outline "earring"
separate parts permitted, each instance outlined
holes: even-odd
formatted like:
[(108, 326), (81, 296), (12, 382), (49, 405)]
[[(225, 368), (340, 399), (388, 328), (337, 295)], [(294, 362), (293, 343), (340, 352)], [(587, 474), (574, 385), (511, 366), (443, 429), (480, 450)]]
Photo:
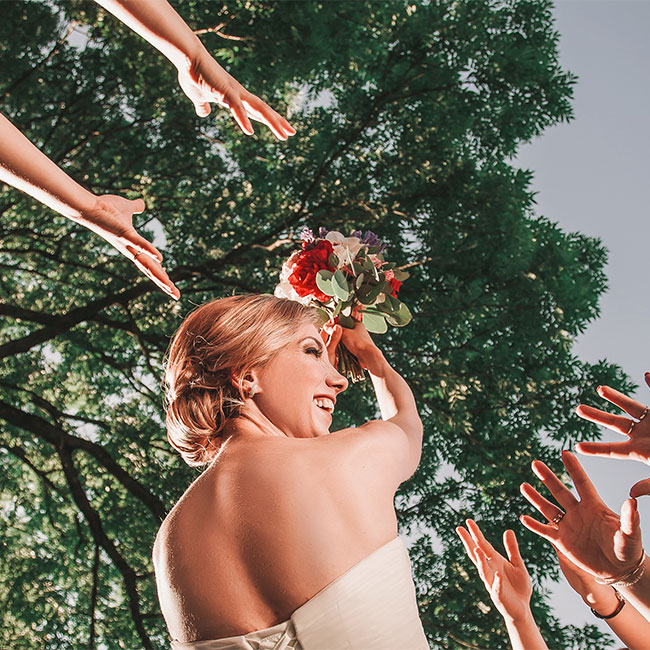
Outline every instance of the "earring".
[(251, 398), (255, 395), (258, 390), (258, 388), (255, 383), (252, 383), (247, 392), (247, 397)]

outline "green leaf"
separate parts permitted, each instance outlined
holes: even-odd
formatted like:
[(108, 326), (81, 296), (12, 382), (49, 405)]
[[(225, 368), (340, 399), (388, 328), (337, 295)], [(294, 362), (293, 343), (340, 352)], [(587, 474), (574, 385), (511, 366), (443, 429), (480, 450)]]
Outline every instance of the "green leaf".
[(355, 325), (356, 321), (352, 318), (348, 316), (340, 315), (339, 314), (338, 320), (338, 324), (348, 329), (353, 329)]
[(372, 333), (381, 334), (385, 333), (387, 330), (387, 326), (386, 321), (383, 316), (375, 314), (364, 312), (362, 321), (367, 330)]
[(366, 277), (365, 273), (362, 272), (357, 276), (355, 284), (357, 290), (359, 290), (361, 287)]
[(406, 271), (404, 271), (396, 268), (393, 271), (395, 278), (396, 279), (401, 282), (404, 282), (410, 275), (411, 274)]
[(315, 309), (318, 316), (319, 321), (321, 327), (326, 323), (330, 321), (330, 315), (328, 311), (322, 307), (316, 307)]
[(331, 267), (337, 268), (339, 264), (339, 259), (337, 255), (333, 253), (329, 255), (329, 263)]
[(332, 282), (333, 292), (336, 297), (343, 301), (348, 300), (350, 293), (349, 286), (345, 276), (341, 270), (337, 270), (334, 274), (332, 278)]
[(410, 311), (407, 306), (403, 303), (401, 303), (400, 308), (395, 312), (386, 315), (386, 318), (391, 325), (398, 327), (402, 327), (408, 324), (412, 319), (412, 315)]
[(334, 296), (335, 292), (332, 281), (333, 275), (332, 271), (326, 270), (319, 270), (316, 275), (316, 283), (319, 289), (325, 294), (329, 296)]

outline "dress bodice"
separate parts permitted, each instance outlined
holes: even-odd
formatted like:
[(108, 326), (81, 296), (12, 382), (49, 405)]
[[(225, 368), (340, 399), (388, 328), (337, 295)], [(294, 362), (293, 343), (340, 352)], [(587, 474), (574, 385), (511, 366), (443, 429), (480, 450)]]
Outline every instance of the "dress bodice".
[(172, 642), (172, 650), (429, 650), (419, 616), (408, 551), (400, 538), (396, 537), (359, 562), (294, 611), (289, 620), (269, 628), (238, 636), (188, 643)]

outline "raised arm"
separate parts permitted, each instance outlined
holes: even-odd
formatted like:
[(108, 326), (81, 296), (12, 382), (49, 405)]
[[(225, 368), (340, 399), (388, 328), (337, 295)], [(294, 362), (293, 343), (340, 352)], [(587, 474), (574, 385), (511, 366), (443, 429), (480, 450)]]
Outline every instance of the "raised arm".
[[(412, 391), (402, 376), (392, 368), (361, 322), (356, 324), (354, 329), (343, 328), (338, 325), (333, 328), (328, 349), (333, 350), (341, 340), (349, 351), (357, 357), (363, 368), (367, 370), (371, 378), (376, 395), (382, 419), (380, 431), (373, 422), (365, 426), (371, 428), (373, 436), (383, 435), (389, 442), (386, 446), (390, 455), (392, 443), (399, 449), (405, 449), (402, 481), (411, 476), (417, 468), (421, 456), (423, 436), (423, 427)], [(389, 423), (389, 428), (384, 423)]]
[(243, 132), (249, 135), (253, 133), (250, 119), (265, 123), (279, 140), (285, 140), (296, 132), (286, 120), (255, 95), (249, 92), (217, 63), (190, 28), (166, 0), (95, 0), (102, 6), (161, 52), (177, 68), (179, 84), (183, 91), (192, 102), (198, 116), (205, 117), (211, 112), (210, 103), (215, 102), (228, 107)]
[(177, 298), (181, 295), (161, 266), (162, 256), (154, 246), (135, 231), (132, 222), (132, 215), (143, 211), (146, 207), (141, 199), (131, 200), (115, 195), (97, 196), (82, 187), (32, 144), (8, 119), (0, 114), (0, 180), (30, 195), (62, 215), (88, 228), (98, 234), (135, 263), (138, 268), (170, 296)]

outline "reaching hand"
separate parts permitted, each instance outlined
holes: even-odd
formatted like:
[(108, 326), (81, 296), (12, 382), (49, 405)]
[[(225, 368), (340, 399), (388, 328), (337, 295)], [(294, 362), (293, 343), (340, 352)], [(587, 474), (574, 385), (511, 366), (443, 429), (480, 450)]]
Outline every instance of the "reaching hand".
[[(597, 391), (600, 396), (619, 407), (634, 419), (608, 413), (592, 407), (580, 404), (575, 411), (580, 417), (604, 426), (629, 437), (627, 441), (613, 443), (583, 442), (576, 445), (576, 451), (586, 455), (605, 456), (621, 459), (634, 459), (650, 464), (650, 417), (645, 418), (649, 410), (645, 405), (607, 386), (599, 386)], [(645, 373), (645, 382), (650, 388), (650, 373)], [(641, 492), (636, 495), (648, 492)]]
[(98, 197), (93, 208), (75, 220), (101, 236), (120, 252), (134, 262), (136, 266), (160, 288), (176, 300), (180, 297), (180, 293), (161, 266), (162, 255), (150, 242), (139, 235), (133, 226), (132, 219), (132, 214), (138, 214), (144, 211), (145, 205), (142, 199), (130, 200), (120, 196), (108, 194)]
[(229, 108), (233, 116), (244, 133), (251, 136), (253, 129), (249, 119), (255, 120), (267, 125), (278, 139), (285, 140), (296, 133), (286, 119), (281, 116), (258, 97), (249, 92), (217, 63), (206, 51), (198, 60), (193, 62), (186, 68), (180, 68), (178, 74), (179, 86), (193, 103), (198, 116), (205, 117), (211, 112), (210, 102), (216, 102)]
[(562, 459), (580, 497), (580, 502), (545, 464), (537, 460), (532, 463), (532, 469), (559, 503), (559, 507), (540, 495), (531, 485), (524, 483), (521, 487), (522, 494), (551, 523), (543, 524), (526, 515), (521, 517), (522, 523), (532, 531), (549, 541), (574, 564), (598, 578), (611, 579), (625, 575), (637, 565), (643, 551), (636, 502), (633, 498), (625, 501), (620, 517), (605, 505), (575, 456), (568, 452), (563, 452)]
[(529, 603), (532, 592), (531, 580), (520, 554), (515, 534), (511, 529), (504, 532), (503, 540), (508, 556), (508, 561), (486, 540), (477, 524), (472, 520), (467, 520), (467, 529), (460, 527), (456, 528), (468, 555), (478, 570), (480, 576), (495, 606), (504, 618), (516, 621), (525, 619), (529, 613)]

